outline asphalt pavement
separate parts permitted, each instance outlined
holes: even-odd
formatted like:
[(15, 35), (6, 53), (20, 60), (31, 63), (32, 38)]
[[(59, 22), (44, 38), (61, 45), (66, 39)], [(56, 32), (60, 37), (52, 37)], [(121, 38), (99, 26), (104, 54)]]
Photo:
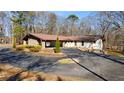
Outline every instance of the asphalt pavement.
[[(68, 57), (53, 57), (39, 56), (35, 56), (30, 54), (18, 52), (14, 52), (12, 51), (8, 48), (0, 48), (0, 63), (3, 64), (10, 64), (19, 67), (29, 70), (34, 71), (41, 71), (43, 72), (55, 74), (69, 76), (74, 77), (78, 77), (82, 79), (82, 80), (99, 81), (107, 80), (112, 81), (110, 80), (115, 80), (119, 81), (120, 80), (124, 80), (124, 66), (123, 64), (124, 60), (117, 57), (115, 58), (111, 56), (103, 55), (98, 55), (94, 53), (83, 52), (77, 49), (71, 48), (62, 49), (62, 52), (68, 55), (66, 56)], [(68, 60), (72, 62), (66, 63), (64, 63), (64, 64), (59, 61), (64, 60), (66, 59), (70, 59)]]

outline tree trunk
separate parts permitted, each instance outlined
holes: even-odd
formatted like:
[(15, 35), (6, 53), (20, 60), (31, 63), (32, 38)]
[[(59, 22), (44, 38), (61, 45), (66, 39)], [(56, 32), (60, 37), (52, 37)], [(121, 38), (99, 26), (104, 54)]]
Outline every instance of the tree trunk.
[(13, 40), (13, 48), (16, 48), (16, 37), (14, 35)]

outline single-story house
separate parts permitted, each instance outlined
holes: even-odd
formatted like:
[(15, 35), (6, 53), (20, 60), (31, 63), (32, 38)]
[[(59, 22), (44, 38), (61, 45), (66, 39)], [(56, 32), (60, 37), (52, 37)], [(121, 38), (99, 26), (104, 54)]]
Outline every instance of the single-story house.
[(51, 35), (38, 33), (31, 33), (27, 34), (26, 36), (24, 36), (23, 40), (23, 44), (33, 45), (42, 44), (43, 49), (44, 48), (51, 47), (55, 47), (55, 43), (58, 36), (59, 39), (61, 44), (61, 47), (80, 47), (97, 49), (102, 50), (103, 48), (103, 39), (101, 35), (93, 35), (77, 36), (65, 36), (57, 35), (59, 36), (55, 35)]

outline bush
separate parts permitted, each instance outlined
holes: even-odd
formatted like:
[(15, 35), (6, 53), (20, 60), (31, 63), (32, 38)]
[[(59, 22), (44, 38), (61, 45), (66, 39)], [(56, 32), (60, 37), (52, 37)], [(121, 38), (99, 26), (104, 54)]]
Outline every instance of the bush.
[(37, 45), (33, 47), (41, 49), (43, 47), (41, 45)]
[(36, 45), (36, 46), (31, 47), (28, 49), (32, 52), (39, 52), (40, 51), (42, 47), (40, 45)]
[(57, 40), (56, 40), (54, 52), (57, 53), (61, 52), (60, 47), (60, 42), (58, 37), (57, 36)]
[(17, 51), (21, 51), (25, 49), (26, 48), (30, 50), (32, 52), (39, 52), (41, 50), (42, 46), (40, 45), (30, 46), (32, 45), (21, 45), (16, 48)]
[(34, 46), (29, 45), (25, 45), (25, 48), (34, 48)]
[(25, 48), (32, 48), (36, 47), (37, 48), (42, 48), (42, 46), (40, 45), (33, 45), (35, 46), (31, 45), (25, 45), (24, 44)]

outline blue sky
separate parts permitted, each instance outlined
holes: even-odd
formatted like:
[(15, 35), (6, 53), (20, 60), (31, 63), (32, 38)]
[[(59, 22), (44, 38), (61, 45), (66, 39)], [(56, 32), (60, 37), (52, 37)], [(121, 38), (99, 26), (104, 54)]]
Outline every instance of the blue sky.
[(77, 15), (80, 19), (84, 17), (88, 16), (93, 12), (83, 11), (51, 11), (57, 15), (64, 17), (68, 17), (70, 14), (74, 14)]

